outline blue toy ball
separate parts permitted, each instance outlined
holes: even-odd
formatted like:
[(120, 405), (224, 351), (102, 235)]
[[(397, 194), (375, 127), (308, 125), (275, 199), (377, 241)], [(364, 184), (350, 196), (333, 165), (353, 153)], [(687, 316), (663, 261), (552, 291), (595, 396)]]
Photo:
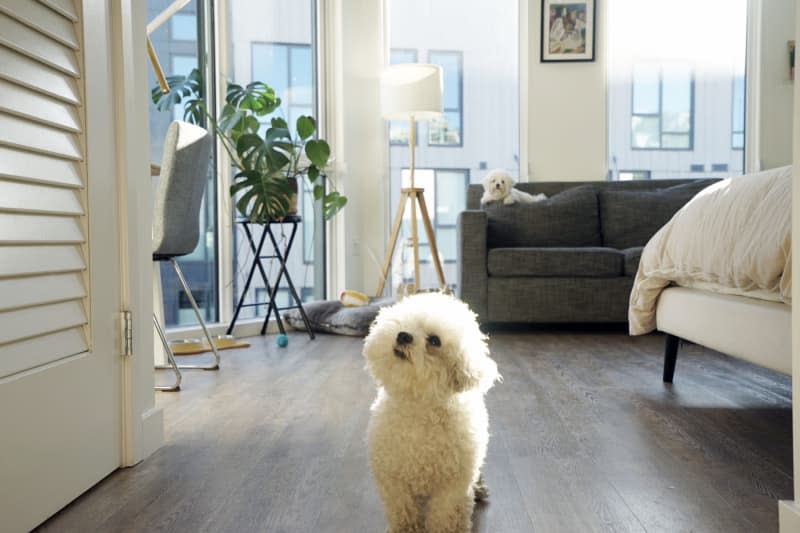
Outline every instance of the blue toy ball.
[(288, 337), (286, 334), (280, 333), (276, 338), (276, 342), (277, 346), (281, 348), (285, 348), (288, 344)]

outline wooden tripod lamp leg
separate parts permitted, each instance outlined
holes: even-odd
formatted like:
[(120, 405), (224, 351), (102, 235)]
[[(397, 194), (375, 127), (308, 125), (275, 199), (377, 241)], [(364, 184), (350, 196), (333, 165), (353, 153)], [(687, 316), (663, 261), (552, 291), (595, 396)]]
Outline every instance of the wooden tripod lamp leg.
[(431, 253), (439, 284), (441, 289), (445, 288), (446, 284), (440, 260), (435, 238), (435, 234), (431, 223), (423, 194), (421, 193), (415, 195), (419, 205), (425, 230), (427, 235)]
[(376, 293), (376, 297), (380, 297), (383, 292), (389, 269), (396, 244), (403, 216), (408, 195), (405, 191), (401, 191), (399, 202), (395, 218), (393, 222), (392, 228), (386, 254), (383, 265), (381, 275)]
[(411, 198), (411, 229), (413, 248), (414, 270), (414, 277), (415, 283), (413, 292), (418, 292), (420, 287), (420, 274), (419, 251), (419, 234), (417, 224), (416, 209), (417, 203), (414, 198), (417, 198), (416, 189), (412, 189)]

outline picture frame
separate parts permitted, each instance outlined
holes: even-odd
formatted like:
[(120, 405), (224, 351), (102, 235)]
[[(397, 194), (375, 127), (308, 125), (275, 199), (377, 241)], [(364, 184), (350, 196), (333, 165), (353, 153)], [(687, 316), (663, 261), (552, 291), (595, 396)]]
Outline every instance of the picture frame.
[(542, 0), (540, 43), (540, 62), (593, 62), (595, 58), (595, 40), (596, 0)]

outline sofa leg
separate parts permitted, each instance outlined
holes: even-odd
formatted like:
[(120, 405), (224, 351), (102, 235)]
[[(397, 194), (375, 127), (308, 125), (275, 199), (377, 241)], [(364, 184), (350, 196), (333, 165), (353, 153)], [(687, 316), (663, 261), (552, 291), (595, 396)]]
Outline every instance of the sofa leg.
[(678, 350), (679, 346), (680, 338), (671, 334), (667, 334), (665, 342), (663, 375), (663, 382), (668, 383), (672, 383), (675, 369)]

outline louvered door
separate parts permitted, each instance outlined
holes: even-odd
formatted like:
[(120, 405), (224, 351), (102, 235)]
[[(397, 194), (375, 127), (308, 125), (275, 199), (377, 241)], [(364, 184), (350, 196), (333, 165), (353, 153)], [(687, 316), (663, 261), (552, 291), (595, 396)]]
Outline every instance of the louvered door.
[(0, 531), (24, 531), (40, 523), (120, 464), (120, 373), (114, 320), (119, 306), (119, 235), (116, 217), (116, 180), (113, 159), (113, 131), (103, 131), (102, 124), (113, 124), (113, 99), (100, 97), (91, 102), (88, 95), (113, 93), (113, 77), (108, 72), (108, 50), (84, 50), (82, 43), (89, 36), (97, 40), (91, 45), (111, 49), (108, 39), (108, 2), (85, 2), (93, 14), (107, 15), (91, 21), (90, 33), (84, 33), (81, 0), (0, 0)]

